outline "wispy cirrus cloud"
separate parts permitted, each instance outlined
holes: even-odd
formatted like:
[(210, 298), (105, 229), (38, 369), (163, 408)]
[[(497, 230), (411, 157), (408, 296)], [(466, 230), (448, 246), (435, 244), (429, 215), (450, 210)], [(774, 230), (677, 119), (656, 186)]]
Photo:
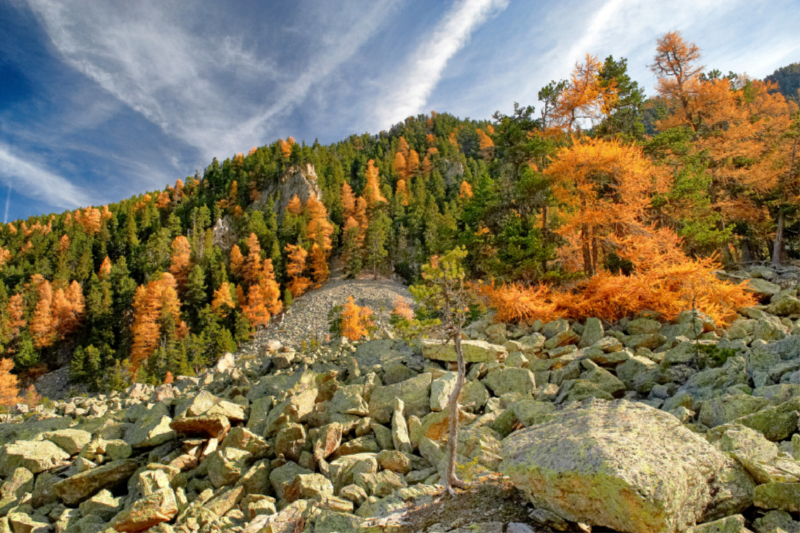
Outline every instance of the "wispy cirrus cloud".
[(390, 83), (395, 87), (383, 100), (386, 104), (380, 104), (375, 113), (377, 121), (380, 125), (385, 126), (423, 110), (428, 98), (438, 83), (448, 62), (469, 41), (471, 34), (490, 17), (508, 6), (508, 0), (460, 0), (453, 5), (428, 39), (420, 43), (408, 62), (407, 68), (401, 69), (400, 75)]
[[(98, 4), (74, 0), (29, 0), (29, 5), (41, 21), (54, 46), (66, 62), (167, 133), (198, 149), (205, 160), (267, 141), (277, 117), (287, 114), (306, 98), (310, 89), (356, 52), (379, 28), (395, 0), (384, 0), (336, 8), (325, 6), (317, 10), (318, 22), (307, 18), (302, 37), (313, 51), (295, 59), (290, 35), (280, 48), (271, 39), (261, 43), (259, 35), (228, 22), (229, 26), (212, 28), (208, 20), (198, 20), (210, 14), (189, 12), (179, 3), (157, 1), (132, 4)], [(292, 28), (276, 27), (269, 30), (275, 34), (289, 34)]]
[[(39, 200), (56, 207), (68, 209), (89, 205), (93, 203), (91, 196), (65, 178), (32, 161), (28, 156), (22, 157), (13, 153), (10, 147), (0, 143), (0, 180), (8, 186), (20, 191), (24, 191), (25, 196)], [(9, 209), (6, 205), (6, 217)]]

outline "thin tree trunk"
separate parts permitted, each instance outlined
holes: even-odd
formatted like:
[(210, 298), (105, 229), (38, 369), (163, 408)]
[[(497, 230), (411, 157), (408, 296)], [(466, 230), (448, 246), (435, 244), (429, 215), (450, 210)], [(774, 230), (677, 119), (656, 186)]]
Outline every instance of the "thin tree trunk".
[(462, 350), (461, 341), (461, 329), (459, 326), (454, 342), (457, 358), (457, 363), (458, 367), (457, 378), (455, 387), (449, 398), (449, 437), (447, 447), (447, 465), (445, 475), (445, 493), (452, 493), (452, 488), (463, 488), (468, 485), (457, 478), (456, 471), (456, 464), (458, 437), (459, 398), (465, 379), (465, 363)]
[(783, 240), (785, 221), (785, 215), (783, 209), (779, 209), (778, 220), (775, 239), (774, 241), (771, 265), (773, 267), (779, 267), (782, 259), (784, 244), (784, 238)]
[[(779, 208), (776, 234), (773, 246), (772, 262), (771, 266), (776, 267), (780, 266), (783, 254), (784, 243), (785, 214), (783, 208), (783, 204)], [(789, 166), (787, 183), (782, 188), (782, 204), (785, 203), (787, 195), (786, 190), (787, 186), (791, 183), (792, 174), (794, 169), (797, 151), (798, 139), (796, 138), (793, 144), (792, 155)]]

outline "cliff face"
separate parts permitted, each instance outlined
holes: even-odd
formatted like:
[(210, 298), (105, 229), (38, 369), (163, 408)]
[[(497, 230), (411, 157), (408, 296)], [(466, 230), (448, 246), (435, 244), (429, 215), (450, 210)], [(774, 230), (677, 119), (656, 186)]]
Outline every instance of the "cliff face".
[(310, 164), (303, 165), (293, 165), (282, 175), (280, 179), (269, 184), (261, 192), (261, 199), (254, 204), (254, 208), (262, 208), (273, 194), (280, 193), (275, 206), (279, 219), (283, 218), (286, 206), (296, 194), (304, 205), (312, 195), (321, 201), (322, 193), (317, 182), (317, 177), (314, 166)]
[[(314, 166), (310, 164), (303, 165), (293, 165), (277, 180), (267, 185), (261, 192), (261, 199), (252, 205), (252, 209), (263, 209), (269, 198), (277, 193), (275, 208), (279, 221), (283, 219), (286, 207), (291, 199), (296, 195), (305, 204), (312, 195), (321, 201), (322, 193), (317, 182), (317, 177)], [(217, 220), (214, 226), (214, 244), (227, 251), (235, 244), (239, 236), (235, 233), (229, 215)]]

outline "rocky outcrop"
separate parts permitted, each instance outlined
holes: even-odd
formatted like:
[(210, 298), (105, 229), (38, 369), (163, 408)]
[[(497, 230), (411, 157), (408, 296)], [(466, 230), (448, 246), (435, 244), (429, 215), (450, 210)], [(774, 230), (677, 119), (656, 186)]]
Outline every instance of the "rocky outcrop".
[(321, 201), (322, 193), (317, 182), (317, 177), (314, 166), (308, 163), (302, 166), (294, 165), (287, 169), (279, 179), (270, 183), (260, 191), (260, 200), (254, 203), (254, 208), (262, 208), (272, 196), (280, 195), (274, 207), (279, 219), (283, 218), (286, 207), (295, 194), (304, 205), (312, 195)]

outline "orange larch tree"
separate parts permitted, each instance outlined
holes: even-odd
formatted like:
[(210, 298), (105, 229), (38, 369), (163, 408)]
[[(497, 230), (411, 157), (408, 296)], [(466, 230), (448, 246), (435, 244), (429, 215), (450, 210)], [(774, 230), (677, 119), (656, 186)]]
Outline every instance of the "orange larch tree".
[(242, 276), (247, 284), (253, 285), (257, 283), (262, 271), (261, 248), (257, 236), (253, 233), (251, 233), (247, 240), (248, 255), (242, 270)]
[(301, 201), (297, 195), (294, 195), (290, 201), (287, 205), (286, 210), (290, 213), (294, 215), (300, 215), (303, 213), (304, 207)]
[(646, 216), (653, 194), (667, 192), (671, 181), (667, 173), (652, 165), (639, 148), (599, 138), (576, 141), (572, 147), (562, 148), (545, 173), (554, 180), (553, 191), (562, 208), (563, 223), (558, 231), (569, 243), (562, 253), (580, 253), (583, 261), (583, 270), (588, 276), (596, 273), (602, 264), (603, 250), (620, 251), (620, 239), (636, 233), (646, 235), (650, 233)]
[(406, 177), (408, 173), (407, 168), (407, 162), (405, 156), (398, 150), (395, 155), (394, 161), (393, 165), (396, 173), (402, 179)]
[(412, 177), (416, 175), (418, 171), (420, 163), (419, 154), (413, 149), (409, 151), (407, 163), (407, 177)]
[[(181, 321), (180, 312), (180, 301), (177, 296), (175, 279), (171, 274), (165, 273), (159, 278), (138, 287), (134, 296), (134, 320), (132, 328), (133, 338), (133, 344), (131, 352), (131, 361), (132, 369), (135, 373), (141, 363), (147, 359), (160, 343), (162, 336), (173, 335), (179, 338), (186, 332), (186, 325)], [(162, 324), (170, 323), (174, 331), (162, 331)], [(172, 319), (167, 322), (166, 317)]]
[(285, 250), (288, 255), (287, 274), (292, 278), (287, 287), (291, 292), (294, 299), (301, 296), (307, 289), (311, 283), (309, 279), (303, 276), (306, 268), (306, 261), (308, 253), (302, 246), (298, 245), (287, 244)]
[(374, 326), (372, 319), (373, 312), (368, 306), (361, 307), (356, 305), (352, 296), (350, 296), (342, 311), (340, 328), (343, 336), (352, 341), (359, 340), (368, 333), (368, 329)]
[(111, 273), (112, 267), (112, 263), (109, 257), (106, 256), (98, 270), (98, 277), (102, 280), (106, 280)]
[(283, 310), (283, 304), (280, 298), (280, 288), (275, 278), (274, 268), (271, 259), (267, 258), (264, 262), (262, 275), (259, 281), (259, 285), (261, 289), (264, 302), (267, 309), (273, 317), (278, 314)]
[(235, 276), (241, 276), (244, 263), (244, 258), (238, 245), (234, 244), (232, 247), (230, 254), (230, 269), (231, 273)]
[(39, 349), (51, 346), (55, 340), (54, 329), (55, 324), (52, 314), (52, 309), (53, 297), (51, 283), (38, 274), (35, 274), (32, 278), (32, 282), (39, 296), (30, 325), (30, 331), (34, 342), (34, 346)]
[(341, 195), (341, 199), (343, 210), (343, 216), (344, 220), (354, 216), (355, 212), (355, 204), (356, 200), (354, 195), (350, 186), (347, 182), (344, 182), (342, 186)]
[(371, 209), (378, 203), (387, 203), (386, 198), (381, 193), (380, 188), (379, 177), (378, 179), (379, 172), (378, 168), (374, 166), (374, 160), (370, 159), (368, 162), (368, 167), (366, 171), (366, 184), (364, 189), (363, 196), (367, 203), (367, 206)]
[(494, 142), (482, 129), (478, 128), (476, 132), (479, 138), (479, 151), (482, 158), (486, 161), (491, 161), (494, 156)]
[(608, 84), (604, 86), (600, 84), (599, 74), (603, 64), (595, 57), (587, 54), (585, 63), (577, 63), (571, 75), (569, 84), (558, 97), (551, 115), (554, 124), (568, 131), (572, 131), (585, 120), (595, 123), (605, 116), (609, 115), (612, 107), (617, 99), (617, 89), (614, 83)]
[(308, 200), (305, 207), (306, 214), (309, 218), (307, 229), (307, 238), (318, 245), (327, 258), (332, 249), (332, 239), (334, 227), (328, 218), (328, 213), (325, 205), (312, 195)]
[(5, 408), (6, 412), (12, 408), (16, 404), (21, 402), (19, 395), (18, 381), (16, 376), (12, 372), (14, 365), (12, 358), (2, 358), (0, 361), (0, 407)]
[(473, 197), (473, 191), (471, 185), (465, 180), (461, 183), (460, 189), (459, 198), (463, 200), (467, 200)]
[(402, 179), (397, 182), (397, 185), (395, 195), (399, 198), (403, 206), (409, 206), (409, 197), (407, 188), (405, 180)]
[(212, 311), (217, 315), (224, 318), (236, 307), (231, 295), (232, 288), (229, 282), (223, 282), (220, 286), (214, 293), (214, 294), (211, 306)]
[(181, 292), (184, 290), (191, 270), (191, 247), (189, 241), (185, 236), (179, 235), (173, 241), (171, 245), (171, 259), (170, 272), (175, 279)]
[(315, 242), (311, 248), (310, 257), (311, 255), (311, 272), (314, 283), (314, 288), (319, 288), (328, 279), (329, 273), (329, 269), (325, 253)]

